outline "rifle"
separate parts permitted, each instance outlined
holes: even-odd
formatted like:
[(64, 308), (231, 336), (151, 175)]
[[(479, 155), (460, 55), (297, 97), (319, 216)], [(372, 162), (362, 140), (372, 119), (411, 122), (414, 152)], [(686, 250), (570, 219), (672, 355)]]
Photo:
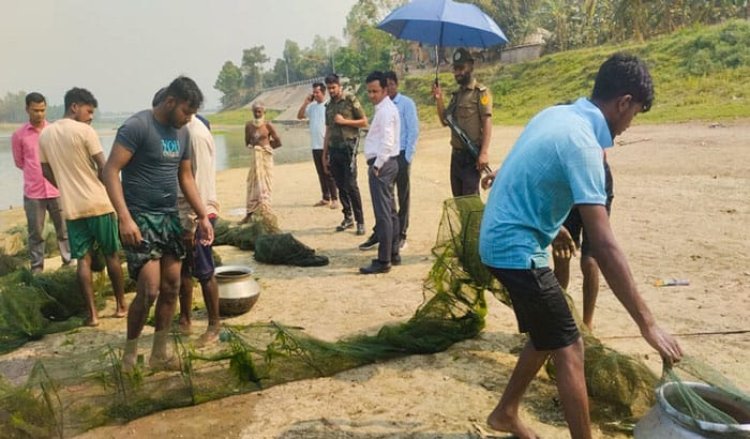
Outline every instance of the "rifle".
[[(445, 111), (445, 121), (451, 130), (459, 139), (469, 152), (475, 159), (478, 158), (480, 151), (480, 147), (476, 143), (471, 140), (464, 130), (457, 126), (450, 111)], [(489, 165), (486, 165), (479, 171), (488, 174), (492, 174), (492, 170)]]

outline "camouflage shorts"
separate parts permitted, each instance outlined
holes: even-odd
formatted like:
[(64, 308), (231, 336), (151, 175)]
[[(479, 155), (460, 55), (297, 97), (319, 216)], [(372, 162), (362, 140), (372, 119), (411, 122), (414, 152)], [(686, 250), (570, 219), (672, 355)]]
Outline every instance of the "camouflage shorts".
[(137, 247), (124, 246), (129, 274), (132, 280), (137, 280), (139, 272), (146, 263), (152, 260), (159, 260), (165, 255), (170, 255), (182, 260), (185, 256), (185, 249), (182, 239), (183, 230), (177, 212), (173, 213), (132, 213), (133, 218), (141, 233), (143, 240)]

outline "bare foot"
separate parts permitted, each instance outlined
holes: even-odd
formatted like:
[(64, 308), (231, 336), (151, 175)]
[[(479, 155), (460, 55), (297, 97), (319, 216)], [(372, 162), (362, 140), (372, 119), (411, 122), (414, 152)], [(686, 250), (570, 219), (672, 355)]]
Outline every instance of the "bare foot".
[(137, 355), (130, 356), (128, 355), (124, 355), (121, 361), (121, 369), (123, 373), (128, 374), (132, 373), (136, 367)]
[(167, 358), (162, 358), (156, 357), (152, 355), (149, 361), (149, 365), (153, 372), (164, 371), (181, 371), (181, 364), (179, 358), (174, 356)]
[(191, 323), (189, 322), (184, 322), (180, 321), (179, 324), (179, 328), (180, 334), (184, 336), (188, 336), (192, 334), (192, 330)]
[(118, 308), (112, 316), (114, 318), (123, 318), (127, 316), (127, 307), (123, 306), (122, 307), (118, 307)]
[(506, 432), (510, 433), (521, 439), (538, 439), (538, 436), (530, 429), (517, 417), (510, 417), (493, 411), (486, 421), (488, 426), (497, 431)]
[(220, 328), (213, 328), (209, 327), (204, 334), (200, 336), (196, 343), (198, 347), (204, 347), (211, 344), (215, 343), (219, 338)]
[(84, 325), (90, 327), (95, 327), (99, 326), (99, 322), (98, 319), (92, 318), (91, 318), (84, 321)]

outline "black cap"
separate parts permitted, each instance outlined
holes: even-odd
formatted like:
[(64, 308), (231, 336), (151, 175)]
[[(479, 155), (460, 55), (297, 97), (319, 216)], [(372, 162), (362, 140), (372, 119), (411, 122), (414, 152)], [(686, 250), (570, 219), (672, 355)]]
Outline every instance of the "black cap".
[(469, 51), (463, 48), (458, 48), (454, 53), (452, 59), (454, 65), (460, 65), (475, 62)]

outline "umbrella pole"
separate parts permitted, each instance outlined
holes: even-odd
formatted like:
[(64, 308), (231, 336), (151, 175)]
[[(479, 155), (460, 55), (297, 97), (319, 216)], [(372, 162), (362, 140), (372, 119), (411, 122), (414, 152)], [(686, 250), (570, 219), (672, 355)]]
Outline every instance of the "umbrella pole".
[(439, 47), (437, 44), (435, 47), (436, 72), (435, 73), (435, 84), (439, 86), (438, 76), (440, 59), (439, 58)]

